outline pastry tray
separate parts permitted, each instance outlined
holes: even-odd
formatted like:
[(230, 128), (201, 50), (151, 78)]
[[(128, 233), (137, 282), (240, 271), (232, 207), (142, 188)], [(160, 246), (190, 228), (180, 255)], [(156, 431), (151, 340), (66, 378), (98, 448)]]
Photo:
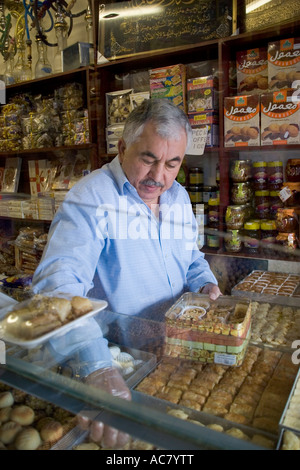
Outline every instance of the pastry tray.
[[(166, 414), (170, 412), (170, 410), (179, 410), (183, 412), (187, 415), (189, 420), (198, 422), (205, 426), (210, 425), (217, 425), (222, 426), (224, 432), (234, 429), (236, 433), (243, 435), (248, 438), (250, 444), (254, 436), (260, 436), (266, 439), (272, 443), (272, 449), (276, 448), (278, 437), (272, 434), (246, 426), (231, 422), (227, 420), (212, 415), (187, 408), (183, 406), (170, 403), (160, 399), (149, 396), (137, 391), (132, 391), (136, 404), (142, 404), (142, 405)], [(83, 431), (77, 426), (68, 433), (59, 441), (53, 446), (51, 450), (71, 450), (76, 446), (86, 441), (88, 442), (89, 431)], [(253, 445), (260, 449), (266, 449), (266, 447), (259, 446), (253, 442)], [(238, 449), (240, 444), (238, 442), (244, 442), (239, 438), (236, 445)], [(218, 440), (218, 433), (216, 436), (216, 443)]]
[[(242, 280), (238, 284), (233, 287), (231, 291), (231, 295), (239, 297), (247, 298), (251, 300), (255, 300), (259, 301), (268, 302), (276, 300), (277, 303), (283, 305), (299, 307), (300, 301), (300, 275), (263, 271), (258, 270), (254, 270), (249, 274)], [(246, 290), (241, 289), (243, 283), (251, 282), (250, 278), (254, 273), (258, 278), (252, 284), (258, 285), (264, 281), (263, 277), (269, 275), (279, 276), (286, 277), (287, 282), (289, 278), (293, 279), (295, 276), (299, 278), (299, 281), (297, 281), (293, 290), (289, 293), (283, 295), (278, 292), (282, 285), (283, 284), (274, 286), (273, 287), (271, 283), (268, 287), (275, 288), (273, 293), (268, 292), (268, 289), (262, 288), (261, 292), (257, 292)]]
[(66, 334), (70, 330), (77, 326), (82, 322), (91, 317), (95, 315), (106, 308), (108, 304), (103, 300), (96, 300), (90, 299), (92, 303), (93, 310), (69, 322), (64, 325), (36, 338), (29, 340), (20, 339), (11, 335), (5, 333), (5, 330), (1, 326), (1, 322), (4, 318), (10, 311), (14, 309), (15, 305), (8, 308), (4, 308), (0, 310), (0, 336), (3, 341), (12, 344), (24, 347), (28, 349), (34, 348), (46, 342), (55, 336), (61, 336)]
[(280, 420), (279, 425), (282, 431), (287, 430), (294, 432), (300, 436), (300, 414), (299, 417), (299, 426), (298, 428), (290, 426), (287, 424), (285, 424), (285, 419), (288, 411), (292, 402), (295, 390), (298, 384), (298, 381), (300, 385), (300, 368), (295, 379), (294, 384), (291, 391), (285, 407)]

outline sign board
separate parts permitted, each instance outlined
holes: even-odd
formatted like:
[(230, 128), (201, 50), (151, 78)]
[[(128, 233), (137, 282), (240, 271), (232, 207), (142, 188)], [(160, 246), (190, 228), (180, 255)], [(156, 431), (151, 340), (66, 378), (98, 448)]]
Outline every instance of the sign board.
[(107, 59), (113, 59), (131, 56), (148, 51), (160, 50), (171, 47), (193, 44), (206, 40), (230, 36), (232, 32), (232, 25), (237, 23), (232, 17), (232, 0), (217, 0), (213, 2), (209, 0), (132, 0), (124, 2), (113, 3), (100, 7), (99, 18), (99, 41), (98, 50)]

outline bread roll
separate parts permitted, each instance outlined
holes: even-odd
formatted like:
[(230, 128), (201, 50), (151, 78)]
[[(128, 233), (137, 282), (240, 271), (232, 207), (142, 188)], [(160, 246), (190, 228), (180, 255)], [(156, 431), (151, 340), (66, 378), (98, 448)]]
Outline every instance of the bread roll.
[(63, 428), (61, 424), (57, 421), (53, 420), (43, 425), (40, 431), (40, 435), (43, 441), (46, 441), (55, 442), (62, 438), (63, 434)]
[(10, 416), (10, 419), (15, 422), (23, 426), (31, 425), (33, 423), (35, 415), (34, 411), (29, 407), (25, 405), (19, 405), (12, 409)]
[(17, 436), (14, 444), (17, 450), (35, 450), (39, 447), (41, 443), (41, 439), (39, 434), (37, 430), (31, 427), (27, 427), (21, 431), (20, 432)]
[(21, 425), (17, 423), (12, 421), (9, 421), (5, 423), (0, 427), (0, 442), (1, 440), (3, 444), (12, 444), (15, 439), (17, 435), (21, 430), (22, 429)]
[(12, 393), (8, 391), (6, 391), (1, 393), (0, 394), (0, 408), (4, 408), (12, 406), (14, 402), (14, 399)]

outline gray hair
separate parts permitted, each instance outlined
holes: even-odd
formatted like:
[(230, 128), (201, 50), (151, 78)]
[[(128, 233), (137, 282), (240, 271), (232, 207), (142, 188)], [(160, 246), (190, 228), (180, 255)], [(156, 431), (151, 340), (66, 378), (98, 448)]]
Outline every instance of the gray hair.
[(192, 130), (188, 119), (183, 110), (173, 104), (167, 99), (150, 99), (142, 101), (142, 104), (133, 110), (128, 117), (125, 123), (123, 134), (123, 138), (127, 146), (129, 146), (136, 141), (143, 131), (145, 124), (150, 121), (154, 123), (157, 133), (161, 138), (178, 140), (179, 136), (178, 133), (184, 131), (187, 136), (187, 148), (192, 138)]

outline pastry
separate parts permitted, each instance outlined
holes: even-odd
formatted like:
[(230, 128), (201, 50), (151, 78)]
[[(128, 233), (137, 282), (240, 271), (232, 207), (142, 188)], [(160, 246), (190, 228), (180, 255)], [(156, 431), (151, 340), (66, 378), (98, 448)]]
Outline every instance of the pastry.
[(92, 442), (87, 442), (89, 443), (82, 443), (77, 445), (73, 447), (73, 450), (81, 451), (85, 450), (87, 451), (96, 450), (100, 450), (100, 448), (97, 444)]
[(32, 424), (34, 420), (35, 416), (34, 411), (29, 407), (25, 405), (19, 405), (12, 409), (10, 416), (10, 419), (15, 422), (23, 426), (27, 426)]
[(0, 426), (3, 423), (7, 422), (10, 418), (10, 414), (12, 409), (11, 407), (8, 407), (0, 409)]
[(7, 422), (3, 424), (0, 428), (0, 441), (2, 441), (4, 445), (5, 444), (12, 444), (15, 439), (17, 435), (21, 430), (22, 429), (21, 425), (15, 422), (11, 421), (7, 421)]
[(298, 436), (294, 433), (291, 431), (286, 430), (284, 433), (283, 438), (283, 443), (281, 449), (282, 450), (300, 450), (300, 440)]
[(24, 429), (20, 431), (20, 432), (17, 436), (14, 443), (16, 449), (19, 450), (35, 450), (39, 447), (42, 442), (39, 434), (37, 430), (31, 427), (28, 427)]
[(44, 442), (45, 441), (55, 442), (62, 438), (63, 434), (63, 428), (61, 424), (57, 421), (53, 420), (46, 423), (42, 426), (40, 430), (40, 435)]
[(93, 310), (93, 306), (91, 301), (89, 299), (78, 296), (74, 296), (71, 301), (72, 307), (72, 311), (75, 316), (75, 317), (80, 316), (89, 312)]
[(12, 406), (14, 402), (14, 399), (12, 393), (8, 391), (0, 393), (0, 408), (4, 408)]

